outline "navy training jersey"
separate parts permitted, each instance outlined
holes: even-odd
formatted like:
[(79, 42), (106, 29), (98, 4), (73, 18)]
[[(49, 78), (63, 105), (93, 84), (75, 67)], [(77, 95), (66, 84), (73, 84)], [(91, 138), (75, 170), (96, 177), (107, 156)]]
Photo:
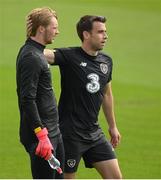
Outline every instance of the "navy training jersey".
[(20, 115), (20, 140), (24, 145), (28, 145), (38, 140), (33, 130), (38, 127), (46, 127), (49, 133), (49, 137), (54, 137), (60, 133), (58, 125), (58, 111), (55, 97), (52, 86), (50, 69), (48, 64), (43, 53), (45, 46), (44, 46), (29, 38), (21, 48), (17, 57), (16, 67), (17, 89), (18, 100)]
[(91, 141), (99, 139), (103, 134), (101, 129), (98, 123), (98, 117), (99, 111), (101, 106), (105, 88), (106, 84), (111, 80), (112, 72), (112, 59), (108, 56), (99, 51), (98, 56), (91, 56), (86, 53), (81, 47), (73, 47), (71, 48), (64, 48), (56, 49), (55, 56), (55, 60), (54, 65), (59, 65), (60, 69), (61, 77), (61, 93), (59, 101), (59, 107), (60, 129), (64, 138), (69, 137), (73, 139), (77, 139), (85, 141)]

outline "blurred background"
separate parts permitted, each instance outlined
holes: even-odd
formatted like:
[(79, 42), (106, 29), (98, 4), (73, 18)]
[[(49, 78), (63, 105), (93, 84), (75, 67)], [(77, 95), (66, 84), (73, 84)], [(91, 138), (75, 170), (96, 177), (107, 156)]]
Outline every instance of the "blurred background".
[[(103, 50), (113, 58), (114, 67), (112, 84), (115, 103), (115, 111), (118, 127), (122, 135), (122, 141), (116, 151), (124, 179), (161, 179), (161, 1), (159, 0), (67, 0), (0, 0), (0, 178), (11, 179), (24, 179), (31, 178), (31, 175), (28, 155), (19, 141), (19, 113), (17, 104), (15, 68), (17, 54), (26, 39), (25, 18), (28, 13), (33, 9), (39, 7), (48, 6), (56, 10), (59, 18), (59, 29), (60, 33), (53, 45), (48, 46), (48, 48), (59, 47), (80, 46), (80, 42), (77, 36), (75, 26), (80, 17), (87, 14), (102, 15), (107, 17), (107, 32), (109, 37), (108, 42)], [(101, 178), (94, 169), (86, 169), (81, 161), (77, 175), (77, 179), (96, 179)], [(56, 66), (51, 68), (53, 81), (53, 85), (58, 101), (60, 92), (60, 81), (59, 70)], [(99, 118), (99, 122), (108, 139), (108, 128), (101, 110)]]

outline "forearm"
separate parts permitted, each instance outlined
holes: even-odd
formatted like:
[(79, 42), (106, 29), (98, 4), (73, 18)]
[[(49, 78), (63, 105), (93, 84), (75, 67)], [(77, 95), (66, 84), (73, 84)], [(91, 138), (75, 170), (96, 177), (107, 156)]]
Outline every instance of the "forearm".
[(116, 123), (115, 119), (114, 108), (113, 98), (112, 94), (108, 95), (105, 94), (104, 97), (102, 105), (103, 111), (107, 121), (110, 128), (112, 128), (116, 127)]
[(30, 126), (32, 129), (33, 130), (38, 127), (44, 128), (43, 127), (43, 125), (40, 118), (36, 103), (34, 100), (24, 100), (22, 104), (23, 111), (25, 112), (26, 119), (30, 125)]
[(114, 110), (114, 102), (113, 98), (112, 89), (111, 82), (110, 82), (106, 85), (105, 89), (103, 99), (102, 105), (103, 111), (109, 126), (109, 128), (113, 128), (116, 127), (115, 117)]
[(112, 92), (111, 83), (107, 84), (107, 85), (105, 89), (105, 92), (102, 105), (105, 116), (109, 126), (109, 133), (111, 137), (111, 141), (110, 141), (113, 147), (116, 148), (120, 141), (121, 136), (117, 128), (115, 119), (114, 110), (114, 104)]

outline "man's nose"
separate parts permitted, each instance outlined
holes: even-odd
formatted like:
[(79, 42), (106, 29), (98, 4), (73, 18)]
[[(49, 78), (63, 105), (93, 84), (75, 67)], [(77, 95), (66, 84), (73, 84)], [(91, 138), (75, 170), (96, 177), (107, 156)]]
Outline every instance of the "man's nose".
[(107, 39), (108, 39), (108, 36), (105, 32), (104, 38)]

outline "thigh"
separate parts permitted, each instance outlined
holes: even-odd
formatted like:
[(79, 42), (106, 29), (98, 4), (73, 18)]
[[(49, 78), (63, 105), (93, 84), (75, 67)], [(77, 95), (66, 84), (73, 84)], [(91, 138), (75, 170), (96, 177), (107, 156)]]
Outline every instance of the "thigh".
[[(57, 146), (56, 151), (55, 149), (55, 154), (56, 158), (60, 161), (60, 166), (63, 172), (64, 172), (64, 164), (65, 158), (64, 151), (64, 147), (63, 143), (62, 138), (60, 138), (58, 143)], [(55, 178), (56, 179), (63, 179), (64, 177), (64, 175), (62, 174), (58, 174), (56, 171)]]
[[(28, 149), (28, 150), (30, 157), (31, 163), (31, 167), (32, 175), (34, 179), (56, 179), (58, 175), (58, 179), (64, 178), (63, 177), (63, 175), (60, 176), (56, 171), (51, 168), (46, 160), (36, 155), (35, 154), (35, 150), (37, 146), (37, 143), (33, 143)], [(53, 154), (57, 157), (61, 164), (61, 168), (63, 169), (64, 165), (64, 151), (63, 142), (60, 135), (57, 136), (53, 138), (50, 138), (50, 140), (54, 148), (54, 150)]]
[(103, 161), (112, 159), (116, 159), (116, 156), (113, 148), (111, 144), (106, 140), (102, 142), (102, 140), (99, 141), (102, 143), (97, 142), (93, 143), (93, 144), (90, 149), (83, 154), (83, 157), (85, 164), (86, 167), (91, 168), (93, 167), (93, 163)]
[(82, 155), (81, 149), (81, 145), (79, 141), (74, 141), (70, 139), (65, 139), (67, 138), (63, 139), (65, 152), (65, 168), (64, 172), (67, 173), (72, 173), (76, 172)]
[(94, 163), (93, 164), (93, 165), (102, 177), (104, 179), (122, 179), (122, 177), (118, 162), (118, 160), (116, 159), (110, 159), (112, 160), (107, 160)]
[(35, 154), (35, 149), (37, 145), (38, 144), (32, 144), (32, 145), (29, 151), (31, 166), (32, 177), (35, 179), (53, 179), (55, 176), (55, 171), (52, 170), (54, 169), (51, 169), (47, 161), (44, 159), (36, 155)]

